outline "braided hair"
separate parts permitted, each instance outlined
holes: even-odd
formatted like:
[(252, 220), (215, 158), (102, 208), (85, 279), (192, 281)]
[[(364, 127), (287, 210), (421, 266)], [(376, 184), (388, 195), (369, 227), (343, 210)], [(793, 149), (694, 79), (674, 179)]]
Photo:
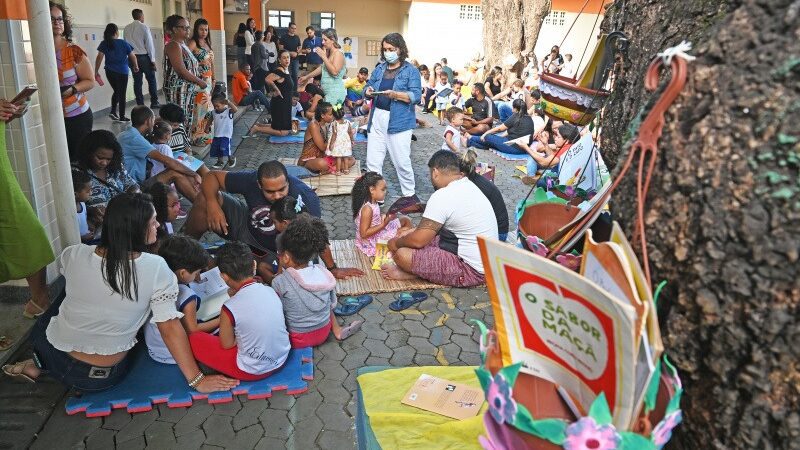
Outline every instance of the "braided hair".
[(371, 198), (370, 189), (378, 184), (378, 182), (384, 179), (381, 174), (374, 172), (366, 172), (359, 178), (355, 182), (351, 192), (353, 218), (356, 218), (363, 205), (370, 202)]

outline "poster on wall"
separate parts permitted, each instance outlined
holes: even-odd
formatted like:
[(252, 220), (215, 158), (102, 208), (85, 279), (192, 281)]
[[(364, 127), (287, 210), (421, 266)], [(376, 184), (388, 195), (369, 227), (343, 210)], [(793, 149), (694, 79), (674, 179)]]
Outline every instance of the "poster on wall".
[(358, 37), (345, 36), (339, 38), (339, 43), (344, 54), (345, 58), (345, 67), (350, 68), (358, 68)]

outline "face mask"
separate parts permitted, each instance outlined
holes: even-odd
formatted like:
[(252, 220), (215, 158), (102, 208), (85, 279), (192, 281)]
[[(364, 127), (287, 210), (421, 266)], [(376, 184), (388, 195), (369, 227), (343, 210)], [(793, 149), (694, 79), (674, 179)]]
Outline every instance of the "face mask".
[(384, 54), (384, 58), (387, 62), (391, 64), (397, 62), (399, 59), (399, 55), (395, 52), (385, 51)]

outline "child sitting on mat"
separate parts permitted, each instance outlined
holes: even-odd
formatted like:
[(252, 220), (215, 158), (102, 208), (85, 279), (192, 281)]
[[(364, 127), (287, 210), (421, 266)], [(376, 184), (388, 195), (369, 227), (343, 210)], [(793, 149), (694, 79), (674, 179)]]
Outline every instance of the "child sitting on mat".
[(83, 243), (88, 243), (94, 239), (94, 231), (96, 227), (95, 223), (90, 224), (87, 215), (87, 208), (86, 203), (91, 197), (92, 192), (91, 187), (91, 179), (87, 172), (74, 168), (72, 170), (72, 179), (76, 209), (76, 216), (80, 238)]
[(189, 338), (193, 354), (199, 362), (225, 375), (245, 381), (252, 381), (264, 379), (283, 366), (288, 356), (290, 345), (281, 302), (273, 289), (254, 280), (255, 262), (248, 246), (240, 242), (229, 242), (219, 248), (215, 256), (222, 278), (228, 286), (231, 297), (223, 304), (219, 320), (219, 336), (200, 331), (192, 333)]
[(278, 238), (278, 253), (283, 271), (273, 279), (272, 285), (283, 303), (283, 309), (289, 333), (289, 340), (293, 348), (299, 348), (319, 345), (325, 342), (331, 330), (338, 341), (345, 339), (359, 330), (363, 321), (356, 321), (343, 328), (338, 324), (332, 311), (337, 301), (335, 290), (336, 280), (323, 264), (313, 264), (309, 262), (326, 249), (328, 241), (327, 229), (320, 219), (303, 214), (291, 222), (286, 229)]
[[(185, 236), (170, 236), (165, 239), (160, 246), (158, 254), (164, 259), (177, 278), (179, 289), (175, 307), (183, 314), (181, 321), (188, 335), (196, 331), (212, 332), (219, 327), (219, 318), (204, 322), (197, 319), (197, 312), (200, 306), (201, 300), (188, 284), (196, 279), (202, 270), (208, 266), (209, 257), (206, 251), (198, 241)], [(155, 323), (148, 321), (144, 328), (145, 340), (150, 357), (155, 361), (166, 364), (177, 364), (167, 347)]]
[(355, 241), (356, 247), (369, 257), (375, 256), (378, 239), (387, 241), (395, 236), (403, 234), (413, 227), (409, 218), (404, 216), (398, 218), (393, 214), (382, 215), (378, 203), (385, 199), (387, 186), (383, 176), (375, 172), (367, 172), (357, 179), (351, 192), (352, 202), (352, 211), (356, 227), (356, 237)]

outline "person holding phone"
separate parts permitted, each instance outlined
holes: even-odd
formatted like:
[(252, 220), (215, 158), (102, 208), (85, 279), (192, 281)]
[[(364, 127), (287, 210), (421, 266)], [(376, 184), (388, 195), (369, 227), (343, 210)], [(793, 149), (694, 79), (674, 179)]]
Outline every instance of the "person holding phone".
[[(30, 96), (21, 95), (17, 104), (0, 98), (0, 256), (0, 283), (25, 277), (31, 292), (31, 298), (24, 307), (23, 315), (28, 318), (34, 318), (46, 310), (49, 305), (49, 297), (46, 282), (46, 266), (55, 259), (47, 234), (19, 184), (15, 175), (5, 147), (5, 124), (21, 116), (27, 111), (27, 100)], [(13, 336), (0, 336), (0, 352), (13, 345)]]
[(408, 51), (405, 41), (400, 33), (392, 33), (385, 36), (381, 43), (381, 54), (383, 62), (374, 69), (365, 89), (365, 95), (370, 98), (377, 90), (382, 94), (375, 97), (368, 122), (367, 170), (381, 174), (387, 150), (396, 169), (401, 186), (402, 196), (390, 207), (389, 212), (419, 212), (422, 208), (419, 199), (416, 194), (413, 167), (410, 157), (412, 133), (416, 125), (415, 105), (419, 102), (421, 94), (421, 81), (419, 71), (407, 61)]
[(72, 36), (72, 24), (64, 6), (50, 2), (50, 11), (52, 30), (56, 54), (57, 66), (62, 98), (62, 106), (64, 115), (68, 150), (71, 162), (75, 159), (79, 143), (93, 129), (93, 117), (86, 93), (94, 87), (94, 74), (89, 60), (84, 50), (71, 42)]

